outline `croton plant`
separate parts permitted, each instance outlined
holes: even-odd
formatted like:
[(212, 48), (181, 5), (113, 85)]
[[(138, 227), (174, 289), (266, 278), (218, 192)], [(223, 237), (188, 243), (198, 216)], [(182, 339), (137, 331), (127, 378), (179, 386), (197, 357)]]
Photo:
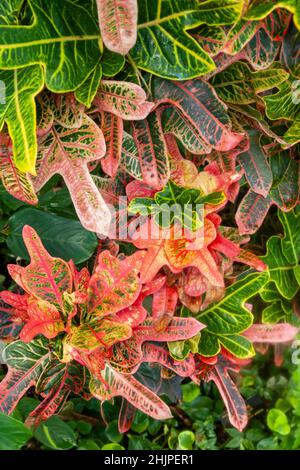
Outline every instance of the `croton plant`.
[[(129, 430), (136, 408), (156, 419), (171, 418), (166, 383), (174, 381), (215, 382), (223, 399), (232, 425), (241, 430), (247, 425), (247, 407), (238, 390), (238, 371), (251, 362), (256, 349), (261, 352), (274, 345), (276, 362), (280, 366), (283, 345), (291, 345), (298, 331), (300, 268), (299, 148), (300, 136), (300, 3), (294, 0), (0, 0), (0, 158), (1, 194), (19, 200), (24, 215), (20, 229), (26, 248), (7, 269), (12, 280), (0, 294), (0, 338), (6, 345), (1, 357), (8, 370), (0, 385), (0, 411), (10, 414), (31, 387), (42, 400), (26, 421), (32, 427), (62, 410), (71, 395), (79, 395), (88, 400), (95, 396), (100, 403), (118, 397), (120, 432)], [(48, 223), (41, 231), (39, 220), (63, 212), (68, 223), (81, 225), (81, 233), (99, 239), (85, 258), (77, 254), (76, 243), (70, 257), (68, 224)], [(9, 247), (15, 220), (1, 226)], [(160, 383), (149, 382), (149, 370), (159, 366)], [(63, 194), (50, 205), (44, 205), (49, 189), (54, 195)], [(58, 232), (58, 242), (47, 249), (52, 234)], [(64, 209), (70, 194), (72, 207), (69, 212)]]

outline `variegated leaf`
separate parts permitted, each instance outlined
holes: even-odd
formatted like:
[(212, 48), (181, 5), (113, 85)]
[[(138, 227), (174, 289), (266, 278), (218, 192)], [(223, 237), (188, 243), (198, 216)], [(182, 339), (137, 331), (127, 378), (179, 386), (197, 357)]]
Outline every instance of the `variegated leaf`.
[(126, 55), (135, 44), (137, 36), (137, 0), (97, 0), (98, 13), (102, 39), (107, 48), (117, 53)]
[(17, 169), (13, 161), (11, 141), (9, 137), (4, 134), (0, 134), (0, 175), (2, 179), (3, 185), (8, 192), (15, 198), (32, 205), (36, 205), (38, 202), (30, 175), (24, 173)]
[(64, 331), (65, 327), (60, 314), (56, 307), (47, 301), (43, 300), (29, 300), (27, 309), (28, 319), (20, 334), (20, 339), (28, 344), (31, 340), (36, 336), (41, 334), (47, 338), (50, 339), (54, 338), (60, 332)]
[(167, 419), (172, 416), (168, 406), (156, 395), (139, 382), (131, 375), (122, 375), (107, 364), (102, 374), (107, 387), (93, 376), (90, 383), (90, 390), (93, 395), (101, 401), (110, 399), (116, 396), (121, 396), (127, 400), (135, 407), (155, 419)]
[(38, 379), (42, 373), (49, 364), (50, 360), (50, 352), (42, 340), (35, 340), (27, 344), (21, 341), (17, 341), (10, 344), (6, 347), (3, 353), (3, 358), (9, 369), (7, 374), (0, 384), (0, 411), (9, 414), (13, 411), (22, 397), (31, 386), (35, 385)]
[(48, 302), (52, 303), (60, 308), (63, 306), (62, 294), (65, 292), (71, 292), (72, 286), (72, 280), (70, 268), (66, 262), (58, 258), (51, 257), (44, 247), (35, 230), (28, 226), (24, 226), (23, 231), (23, 238), (31, 259), (31, 263), (26, 267), (22, 268), (21, 275), (21, 281), (20, 285), (28, 292), (36, 298)]
[(101, 128), (103, 132), (106, 145), (106, 153), (104, 157), (101, 161), (101, 165), (103, 170), (108, 176), (113, 177), (116, 175), (121, 157), (122, 153), (123, 135), (123, 120), (120, 118), (108, 112), (102, 113)]
[(87, 229), (102, 234), (107, 234), (109, 227), (111, 216), (110, 212), (94, 183), (88, 169), (88, 164), (98, 160), (104, 156), (105, 152), (105, 143), (102, 132), (92, 119), (85, 115), (82, 117), (82, 127), (75, 129), (67, 129), (58, 124), (54, 124), (49, 133), (39, 139), (38, 171), (38, 175), (34, 182), (36, 190), (40, 190), (51, 177), (58, 172), (63, 178), (68, 188), (75, 207), (82, 224)]
[(156, 189), (161, 189), (167, 184), (170, 174), (168, 157), (167, 152), (167, 148), (163, 133), (159, 114), (154, 112), (149, 115), (147, 119), (134, 122), (133, 127), (134, 128), (133, 135), (135, 142), (137, 146), (143, 180), (148, 185)]
[(138, 276), (144, 254), (143, 252), (138, 252), (122, 260), (111, 255), (108, 251), (104, 251), (99, 256), (95, 270), (90, 280), (88, 288), (88, 312), (94, 316), (101, 317), (106, 315), (115, 313), (133, 304), (140, 292), (141, 288), (141, 283)]
[(154, 107), (153, 103), (146, 101), (146, 94), (142, 88), (134, 83), (110, 80), (111, 81), (103, 80), (102, 81), (96, 97), (94, 103), (100, 110), (109, 112), (125, 120), (136, 120), (145, 119)]
[(157, 77), (153, 78), (153, 92), (157, 104), (167, 102), (177, 107), (189, 121), (193, 124), (202, 140), (212, 148), (224, 151), (232, 149), (242, 140), (243, 136), (231, 131), (231, 123), (226, 111), (226, 107), (218, 98), (212, 87), (207, 83), (198, 79), (192, 81), (182, 82), (175, 82), (165, 81)]

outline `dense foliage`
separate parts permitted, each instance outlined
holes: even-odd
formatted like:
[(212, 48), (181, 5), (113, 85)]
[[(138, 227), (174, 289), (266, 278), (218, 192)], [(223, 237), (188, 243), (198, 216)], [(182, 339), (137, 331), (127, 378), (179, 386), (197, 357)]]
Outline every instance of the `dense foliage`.
[[(282, 365), (284, 346), (295, 348), (299, 328), (300, 242), (299, 174), (300, 111), (300, 8), (298, 0), (267, 1), (253, 0), (1, 0), (0, 9), (0, 254), (3, 267), (0, 279), (0, 333), (3, 376), (0, 386), (0, 427), (4, 430), (0, 448), (38, 447), (56, 449), (145, 448), (196, 449), (217, 448), (299, 448), (298, 405), (299, 371), (286, 366), (292, 377), (283, 379), (282, 396), (264, 384), (263, 361), (254, 359), (257, 350), (265, 353), (270, 345), (274, 346), (275, 365)], [(253, 419), (246, 429), (252, 393), (270, 407), (265, 424)], [(221, 406), (215, 385), (225, 405), (229, 422), (219, 423)], [(277, 370), (273, 380), (281, 380)]]

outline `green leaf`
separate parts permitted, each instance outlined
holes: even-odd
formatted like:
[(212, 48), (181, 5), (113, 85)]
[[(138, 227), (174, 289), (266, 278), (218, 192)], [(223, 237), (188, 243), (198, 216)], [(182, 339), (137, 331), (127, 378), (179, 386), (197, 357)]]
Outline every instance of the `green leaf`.
[(270, 280), (274, 282), (281, 296), (287, 299), (292, 299), (296, 294), (299, 288), (299, 284), (298, 279), (295, 275), (295, 268), (299, 266), (300, 248), (300, 238), (299, 234), (300, 228), (300, 211), (298, 207), (289, 213), (278, 211), (278, 216), (284, 228), (284, 237), (272, 236), (267, 242), (267, 253), (262, 259), (264, 263), (268, 266), (270, 275)]
[[(21, 171), (35, 174), (35, 165), (37, 153), (36, 126), (36, 108), (34, 98), (42, 89), (44, 84), (43, 75), (40, 65), (34, 65), (30, 67), (5, 71), (0, 69), (0, 80), (5, 86), (5, 99), (0, 101), (0, 132), (6, 122), (9, 133), (13, 143), (13, 156), (16, 167)], [(0, 27), (0, 38), (1, 36), (1, 25)]]
[(273, 175), (265, 154), (260, 144), (260, 134), (255, 131), (249, 131), (250, 143), (250, 149), (238, 155), (238, 159), (244, 169), (246, 178), (251, 188), (255, 193), (260, 194), (265, 197), (268, 195), (273, 183)]
[(128, 207), (128, 211), (133, 214), (148, 215), (154, 216), (155, 222), (163, 228), (166, 228), (173, 224), (175, 220), (179, 221), (182, 225), (190, 230), (196, 230), (202, 226), (202, 221), (198, 209), (204, 204), (218, 205), (224, 201), (224, 193), (220, 192), (212, 193), (208, 195), (204, 195), (201, 190), (195, 189), (186, 189), (175, 184), (173, 181), (169, 180), (167, 184), (162, 191), (157, 192), (153, 198), (136, 198), (131, 201)]
[(31, 437), (31, 432), (23, 423), (4, 414), (0, 412), (0, 450), (20, 450), (28, 441)]
[(103, 446), (102, 446), (101, 450), (107, 450), (105, 451), (112, 450), (116, 450), (120, 451), (121, 450), (125, 450), (125, 448), (119, 444), (115, 443), (109, 443), (111, 444), (106, 444)]
[(242, 279), (236, 282), (226, 289), (224, 298), (201, 313), (197, 317), (198, 320), (207, 325), (205, 332), (209, 332), (218, 335), (234, 335), (242, 332), (251, 326), (253, 319), (253, 315), (244, 305), (247, 299), (259, 293), (259, 292), (269, 279), (268, 273), (253, 273), (246, 276)]
[(268, 412), (267, 419), (267, 424), (269, 428), (273, 431), (277, 432), (279, 434), (284, 436), (290, 433), (291, 429), (286, 414), (282, 411), (278, 409), (274, 408), (273, 408)]
[(68, 450), (76, 445), (76, 437), (74, 432), (71, 427), (57, 416), (53, 416), (46, 421), (40, 424), (34, 433), (34, 437), (48, 448), (55, 450)]
[(193, 445), (195, 441), (195, 434), (191, 431), (183, 431), (179, 433), (178, 438), (178, 449), (183, 450), (191, 450), (193, 449)]
[(80, 86), (75, 91), (75, 96), (78, 101), (88, 107), (90, 107), (94, 99), (99, 88), (103, 70), (99, 62), (95, 67)]
[(255, 0), (251, 5), (251, 6), (245, 14), (245, 18), (252, 20), (260, 20), (264, 18), (270, 14), (274, 10), (280, 8), (286, 8), (290, 12), (294, 14), (294, 21), (296, 26), (300, 29), (300, 8), (298, 0)]
[(251, 342), (246, 338), (240, 335), (219, 335), (218, 338), (223, 347), (232, 354), (236, 357), (244, 359), (252, 357), (256, 354), (253, 346)]
[(256, 101), (256, 94), (266, 91), (280, 85), (282, 83), (288, 79), (289, 75), (278, 62), (266, 70), (254, 72), (250, 69), (248, 65), (243, 62), (235, 62), (224, 71), (214, 76), (211, 82), (219, 96), (223, 100), (230, 103), (239, 104), (248, 104)]
[(101, 59), (101, 63), (103, 75), (110, 78), (113, 77), (119, 73), (123, 68), (125, 64), (125, 60), (124, 56), (111, 51), (105, 48)]
[[(10, 227), (11, 231), (6, 240), (8, 247), (15, 255), (27, 260), (30, 260), (22, 238), (22, 229), (24, 224), (28, 224), (38, 232), (46, 248), (53, 256), (61, 258), (67, 261), (71, 259), (76, 263), (80, 263), (89, 259), (94, 252), (97, 246), (97, 238), (95, 234), (84, 229), (78, 221), (61, 217), (53, 214), (30, 208), (24, 208), (15, 213), (9, 220)], [(67, 240), (63, 245), (60, 240)]]
[(0, 6), (0, 24), (13, 24), (17, 23), (17, 16), (23, 3), (24, 3), (24, 0), (2, 0)]
[(239, 18), (242, 8), (242, 2), (238, 0), (221, 0), (217, 1), (209, 0), (200, 3), (196, 0), (181, 0), (180, 2), (155, 0), (139, 0), (139, 20), (137, 42), (135, 46), (129, 53), (138, 67), (162, 77), (178, 80), (190, 79), (207, 73), (215, 68), (213, 61), (197, 42), (187, 31), (204, 23), (211, 25), (231, 24)]
[(49, 90), (56, 92), (65, 92), (77, 89), (81, 84), (94, 69), (101, 56), (99, 27), (97, 20), (97, 14), (94, 0), (50, 0), (28, 0), (34, 19), (30, 26), (0, 26), (0, 68), (11, 69), (38, 63), (44, 66), (45, 74), (45, 81)]

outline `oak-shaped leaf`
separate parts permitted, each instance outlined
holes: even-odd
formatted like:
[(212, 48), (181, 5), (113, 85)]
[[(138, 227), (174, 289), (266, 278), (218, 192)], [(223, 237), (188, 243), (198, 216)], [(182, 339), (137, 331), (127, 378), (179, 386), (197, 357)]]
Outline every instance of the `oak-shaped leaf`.
[[(90, 174), (88, 166), (91, 162), (99, 161), (105, 154), (105, 141), (101, 130), (91, 118), (84, 114), (81, 118), (81, 126), (76, 128), (69, 128), (70, 115), (68, 111), (66, 120), (63, 120), (61, 113), (56, 118), (49, 132), (39, 138), (38, 165), (38, 175), (35, 180), (34, 185), (38, 192), (54, 174), (60, 174), (64, 179), (69, 191), (76, 210), (83, 226), (88, 230), (107, 235), (111, 217), (111, 214), (100, 193), (97, 189)], [(66, 126), (60, 125), (67, 120)]]
[(219, 301), (198, 314), (197, 318), (206, 325), (205, 330), (201, 336), (199, 347), (199, 353), (205, 356), (213, 356), (219, 353), (222, 346), (236, 356), (243, 358), (254, 356), (254, 351), (251, 343), (239, 335), (253, 324), (253, 316), (251, 312), (245, 305), (247, 300), (260, 292), (269, 280), (269, 276), (268, 272), (262, 273), (252, 273), (239, 280), (226, 289), (225, 296)]
[(62, 310), (63, 304), (63, 300), (62, 296), (64, 292), (71, 292), (72, 286), (72, 280), (70, 268), (66, 262), (61, 259), (52, 257), (45, 249), (35, 230), (28, 226), (24, 226), (23, 231), (23, 239), (29, 253), (31, 261), (28, 266), (21, 269), (17, 281), (22, 288), (38, 300), (49, 302)]
[(277, 289), (281, 296), (287, 299), (292, 299), (298, 291), (300, 286), (299, 277), (300, 237), (299, 238), (300, 228), (300, 211), (298, 205), (293, 211), (289, 212), (278, 211), (278, 216), (284, 230), (284, 236), (273, 236), (268, 239), (267, 244), (267, 253), (262, 259), (264, 263), (268, 266), (270, 274), (270, 282), (275, 283)]
[(79, 2), (75, 0), (52, 0), (50, 4), (47, 0), (28, 0), (31, 11), (31, 25), (0, 25), (0, 68), (15, 69), (15, 73), (23, 67), (25, 72), (29, 69), (26, 67), (37, 63), (44, 66), (45, 81), (48, 89), (57, 93), (72, 91), (79, 87), (84, 80), (92, 71), (100, 59), (101, 54), (99, 37), (100, 37), (95, 6), (93, 0), (83, 0)]
[(211, 25), (222, 25), (234, 23), (240, 16), (242, 12), (242, 3), (238, 0), (226, 0), (218, 1), (210, 0), (200, 3), (196, 0), (182, 0), (178, 2), (154, 0), (139, 0), (139, 18), (137, 42), (130, 54), (137, 67), (165, 78), (180, 80), (188, 79), (200, 76), (214, 69), (214, 62), (201, 46), (187, 31), (205, 23)]
[(28, 316), (28, 320), (22, 329), (20, 336), (21, 340), (27, 343), (31, 341), (37, 335), (41, 334), (47, 338), (52, 339), (65, 329), (65, 326), (60, 313), (54, 305), (47, 301), (30, 299), (28, 303), (28, 307), (27, 312)]
[(131, 256), (127, 257), (123, 260), (113, 256), (107, 251), (103, 251), (98, 258), (94, 272), (89, 282), (88, 289), (88, 300), (87, 305), (89, 315), (100, 317), (115, 313), (132, 305), (139, 295), (141, 288), (141, 282), (139, 278), (139, 273), (144, 255), (144, 251), (137, 252)]

